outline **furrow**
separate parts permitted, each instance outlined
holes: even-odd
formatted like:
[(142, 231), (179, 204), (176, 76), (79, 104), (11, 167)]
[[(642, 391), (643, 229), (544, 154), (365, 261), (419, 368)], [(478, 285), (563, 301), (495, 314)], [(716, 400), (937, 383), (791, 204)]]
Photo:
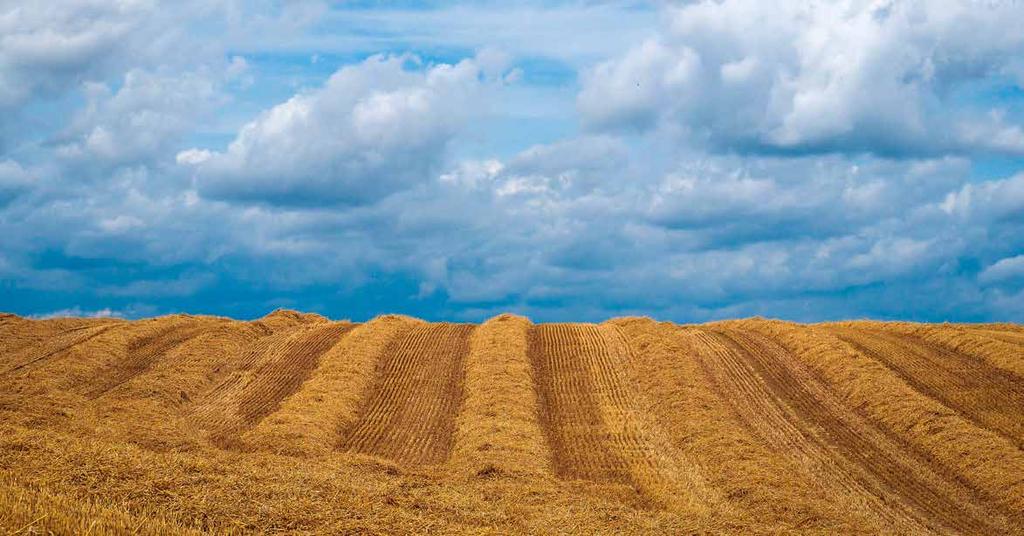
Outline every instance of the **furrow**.
[[(23, 372), (41, 364), (47, 360), (70, 350), (76, 346), (83, 344), (110, 331), (121, 324), (115, 323), (95, 327), (85, 326), (75, 328), (59, 335), (38, 355), (33, 356), (5, 371), (1, 376), (8, 376), (20, 371)], [(28, 343), (29, 348), (35, 348)]]
[(353, 325), (349, 323), (316, 322), (296, 326), (268, 336), (242, 359), (238, 369), (211, 391), (192, 416), (197, 427), (205, 431), (214, 443), (226, 447), (241, 447), (240, 436), (277, 408), (281, 401), (300, 387), (318, 363), (320, 356), (330, 349)]
[(449, 458), (454, 438), (456, 412), (462, 400), (464, 368), (463, 364), (469, 348), (469, 339), (473, 330), (471, 325), (441, 323), (418, 325), (393, 340), (380, 359), (376, 376), (366, 396), (366, 401), (359, 417), (343, 434), (337, 445), (339, 450), (376, 455), (408, 465), (425, 465), (443, 463)]
[(542, 324), (531, 329), (529, 354), (533, 362), (539, 395), (541, 422), (550, 446), (555, 474), (561, 478), (628, 485), (654, 504), (664, 507), (705, 512), (720, 503), (720, 498), (709, 492), (699, 471), (691, 466), (684, 467), (682, 457), (650, 416), (644, 413), (639, 395), (630, 385), (627, 372), (632, 358), (629, 347), (620, 331), (614, 325), (564, 324)]
[[(864, 328), (912, 336), (953, 352), (974, 358), (987, 363), (993, 367), (1000, 368), (1016, 375), (1019, 381), (1024, 381), (1024, 356), (1019, 343), (1002, 340), (1006, 337), (999, 338), (978, 333), (972, 328), (966, 326), (950, 324), (923, 324), (900, 322), (890, 322), (886, 323), (866, 321), (830, 324), (835, 327), (847, 327)], [(1016, 330), (989, 330), (1001, 331), (1012, 336)]]
[(356, 421), (363, 396), (372, 382), (375, 369), (389, 344), (400, 334), (408, 330), (416, 322), (402, 317), (388, 316), (377, 318), (352, 330), (340, 342), (325, 353), (310, 378), (291, 396), (282, 401), (279, 410), (267, 416), (245, 436), (246, 442), (264, 450), (293, 455), (323, 454), (330, 451), (339, 440), (339, 435)]
[[(773, 526), (773, 531), (841, 534), (894, 532), (897, 524), (882, 517), (880, 510), (848, 488), (864, 491), (845, 475), (835, 478), (822, 475), (821, 462), (831, 463), (828, 453), (819, 447), (814, 461), (792, 446), (814, 445), (792, 425), (792, 413), (770, 395), (760, 377), (742, 366), (743, 362), (719, 338), (702, 329), (641, 318), (626, 318), (609, 321), (622, 331), (635, 357), (630, 379), (643, 396), (646, 410), (655, 418), (687, 466), (699, 468), (710, 491), (722, 499), (713, 512), (718, 517), (737, 516), (739, 526)], [(763, 438), (782, 428), (781, 440), (769, 441)], [(724, 367), (738, 365), (741, 373), (730, 373)], [(758, 411), (756, 403), (763, 403), (768, 407)]]
[(935, 472), (929, 461), (894, 438), (877, 429), (869, 422), (844, 407), (799, 361), (772, 341), (755, 333), (725, 328), (720, 333), (731, 341), (747, 361), (765, 380), (774, 395), (787, 403), (809, 427), (807, 433), (818, 433), (839, 456), (857, 481), (886, 504), (894, 504), (912, 514), (931, 529), (989, 533), (1000, 530), (1002, 526), (990, 524), (989, 513), (974, 502), (961, 500), (972, 495), (972, 490)]
[(54, 345), (73, 337), (74, 333), (105, 325), (122, 323), (123, 321), (115, 319), (99, 319), (67, 318), (44, 320), (28, 320), (15, 317), (9, 321), (3, 334), (0, 338), (0, 368), (7, 369), (10, 365), (52, 350)]
[(280, 357), (255, 370), (253, 381), (247, 385), (239, 398), (239, 412), (245, 427), (250, 428), (279, 407), (281, 401), (297, 391), (308, 378), (316, 367), (322, 355), (335, 345), (347, 333), (353, 328), (355, 324), (341, 323), (332, 323), (327, 325), (314, 327), (294, 345), (288, 347)]
[(1024, 347), (1024, 333), (1014, 331), (1006, 330), (984, 329), (972, 328), (967, 331), (973, 334), (977, 334), (989, 338), (1014, 345)]
[(577, 326), (562, 324), (537, 325), (532, 329), (530, 354), (537, 372), (539, 390), (541, 394), (542, 414), (552, 451), (555, 473), (562, 478), (601, 481), (631, 484), (630, 474), (621, 470), (624, 464), (612, 450), (607, 440), (608, 433), (604, 428), (594, 395), (595, 389), (584, 356), (579, 347), (587, 342), (573, 336), (578, 330)]
[(1024, 446), (1024, 382), (1008, 371), (992, 366), (981, 360), (960, 354), (911, 335), (897, 335), (880, 331), (838, 327), (826, 329), (858, 351), (884, 364), (915, 389), (953, 409), (979, 425), (1002, 435), (1020, 446)]
[(95, 399), (146, 371), (169, 352), (202, 332), (204, 327), (190, 323), (172, 326), (133, 340), (128, 343), (124, 358), (109, 364), (96, 372), (91, 381), (84, 385), (83, 395), (89, 400)]
[(249, 323), (223, 320), (209, 320), (201, 333), (170, 350), (150, 368), (86, 405), (91, 410), (85, 420), (94, 424), (101, 434), (112, 439), (134, 443), (158, 451), (190, 449), (201, 446), (203, 441), (189, 418), (196, 408), (196, 404), (206, 399), (208, 393), (236, 370), (241, 360), (252, 347), (258, 345), (266, 333)]
[(826, 439), (819, 436), (817, 430), (820, 423), (806, 421), (800, 413), (778, 394), (748, 352), (725, 334), (715, 331), (695, 330), (695, 338), (703, 347), (697, 349), (699, 358), (706, 373), (720, 390), (721, 396), (732, 403), (745, 426), (777, 451), (790, 454), (794, 460), (808, 468), (810, 474), (820, 479), (823, 486), (838, 487), (847, 499), (876, 514), (887, 529), (893, 531), (920, 530), (924, 528), (906, 508), (879, 489), (876, 481), (860, 473), (849, 459), (835, 456)]

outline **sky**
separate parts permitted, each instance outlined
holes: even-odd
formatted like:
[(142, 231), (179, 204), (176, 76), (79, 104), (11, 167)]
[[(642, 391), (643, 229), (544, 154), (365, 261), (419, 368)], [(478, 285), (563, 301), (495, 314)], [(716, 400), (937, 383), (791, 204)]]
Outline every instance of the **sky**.
[(930, 321), (1024, 321), (1024, 31), (1024, 4), (1018, 0), (577, 2), (125, 0), (0, 1), (0, 310), (28, 316), (149, 316), (181, 312), (255, 318), (282, 307), (356, 320), (397, 312), (432, 320), (479, 321), (504, 311), (524, 314), (536, 321), (595, 321), (634, 314), (688, 323), (756, 315), (802, 321), (866, 318)]

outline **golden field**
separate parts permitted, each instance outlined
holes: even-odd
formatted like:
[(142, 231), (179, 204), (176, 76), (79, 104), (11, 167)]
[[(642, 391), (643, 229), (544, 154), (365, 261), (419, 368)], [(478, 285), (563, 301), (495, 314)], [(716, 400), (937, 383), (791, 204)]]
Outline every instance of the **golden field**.
[(687, 326), (628, 317), (597, 324), (535, 324), (519, 316), (501, 315), (481, 324), (432, 323), (390, 314), (365, 323), (336, 322), (314, 314), (278, 311), (254, 322), (181, 314), (145, 320), (83, 319), (32, 320), (0, 314), (0, 532), (120, 534), (223, 533), (901, 533), (1024, 534), (1024, 327), (1011, 324), (923, 324), (862, 321), (806, 325), (757, 318)]

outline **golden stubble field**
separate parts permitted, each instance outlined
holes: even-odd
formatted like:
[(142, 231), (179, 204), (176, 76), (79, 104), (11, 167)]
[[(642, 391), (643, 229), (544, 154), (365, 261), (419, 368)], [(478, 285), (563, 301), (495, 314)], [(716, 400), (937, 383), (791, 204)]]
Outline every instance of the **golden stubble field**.
[(593, 533), (1022, 533), (1024, 525), (1024, 327), (1010, 324), (977, 325), (852, 322), (806, 325), (757, 318), (687, 326), (629, 317), (596, 324), (538, 324), (507, 314), (480, 324), (431, 323), (391, 314), (360, 324), (280, 310), (257, 321), (181, 315), (129, 322), (115, 319), (32, 320), (0, 315), (0, 531), (29, 533), (352, 532)]

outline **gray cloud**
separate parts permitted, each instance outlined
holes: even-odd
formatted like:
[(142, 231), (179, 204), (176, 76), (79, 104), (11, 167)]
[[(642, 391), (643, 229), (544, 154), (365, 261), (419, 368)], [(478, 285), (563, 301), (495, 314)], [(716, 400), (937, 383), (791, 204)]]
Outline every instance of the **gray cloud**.
[(30, 172), (22, 167), (18, 162), (9, 159), (5, 160), (0, 160), (0, 209), (19, 195), (29, 190), (35, 182)]
[(1001, 259), (984, 269), (979, 275), (979, 280), (984, 283), (997, 283), (1024, 280), (1024, 255), (1017, 255), (1017, 256)]

